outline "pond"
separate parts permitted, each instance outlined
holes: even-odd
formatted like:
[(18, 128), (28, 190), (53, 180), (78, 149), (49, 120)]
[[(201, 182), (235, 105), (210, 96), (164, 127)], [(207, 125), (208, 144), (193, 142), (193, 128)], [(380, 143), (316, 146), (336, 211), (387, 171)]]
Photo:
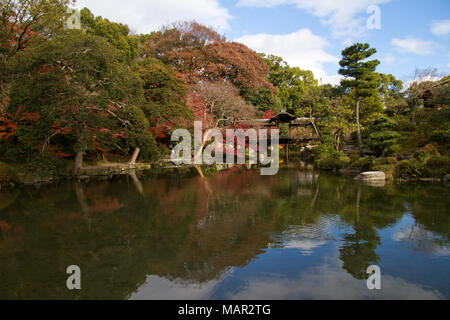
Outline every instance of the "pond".
[[(261, 176), (258, 171), (225, 173), (203, 178), (194, 175), (187, 177), (154, 175), (143, 177), (129, 176), (110, 180), (79, 183), (67, 182), (38, 187), (24, 187), (8, 194), (0, 193), (0, 299), (302, 299), (450, 299), (450, 207), (449, 188), (442, 185), (387, 185), (383, 187), (365, 186), (350, 179), (294, 169), (283, 169), (277, 176)], [(67, 268), (72, 265), (80, 266), (82, 289), (70, 291), (66, 287)], [(381, 290), (368, 290), (366, 269), (371, 265), (378, 265), (381, 271)]]

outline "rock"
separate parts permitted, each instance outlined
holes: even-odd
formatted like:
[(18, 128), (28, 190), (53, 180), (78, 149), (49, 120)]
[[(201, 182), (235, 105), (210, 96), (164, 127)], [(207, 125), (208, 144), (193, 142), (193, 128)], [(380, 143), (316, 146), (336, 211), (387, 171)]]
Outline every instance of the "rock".
[(448, 174), (444, 176), (443, 179), (444, 183), (450, 183), (450, 174)]
[(437, 178), (419, 178), (418, 180), (422, 182), (438, 183), (441, 182), (441, 179)]
[(364, 172), (359, 175), (356, 178), (355, 176), (355, 180), (364, 181), (386, 181), (386, 176), (384, 172), (380, 171), (373, 171), (371, 172)]
[(386, 185), (386, 181), (382, 180), (364, 180), (366, 181), (361, 181), (363, 185), (373, 187), (385, 187)]

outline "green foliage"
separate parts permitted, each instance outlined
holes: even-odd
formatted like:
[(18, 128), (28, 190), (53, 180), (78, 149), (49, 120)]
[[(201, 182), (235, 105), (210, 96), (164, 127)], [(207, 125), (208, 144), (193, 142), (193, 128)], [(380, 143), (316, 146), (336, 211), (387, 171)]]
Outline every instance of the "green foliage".
[(426, 161), (425, 166), (428, 175), (431, 177), (441, 178), (446, 175), (450, 173), (450, 160), (448, 157), (442, 156), (438, 156), (434, 155), (436, 156), (432, 156)]
[(272, 55), (264, 56), (264, 60), (270, 68), (270, 72), (268, 77), (270, 82), (278, 89), (278, 97), (281, 103), (281, 108), (294, 114), (300, 110), (306, 108), (310, 108), (315, 105), (320, 94), (319, 92), (314, 92), (314, 88), (318, 88), (318, 83), (311, 71), (307, 70), (303, 70), (297, 67), (290, 67), (282, 58)]
[(370, 48), (370, 44), (365, 44), (357, 43), (347, 48), (342, 52), (343, 58), (340, 63), (341, 68), (338, 73), (342, 75), (347, 79), (341, 81), (341, 85), (346, 88), (350, 88), (355, 90), (357, 95), (357, 101), (359, 97), (369, 97), (377, 94), (377, 90), (381, 85), (381, 80), (379, 76), (375, 71), (376, 67), (381, 63), (378, 60), (364, 61), (376, 53), (376, 49)]
[(150, 120), (150, 126), (154, 129), (156, 136), (159, 128), (165, 127), (164, 135), (168, 135), (175, 126), (182, 127), (188, 122), (193, 121), (193, 114), (186, 103), (187, 90), (182, 80), (176, 77), (171, 67), (163, 64), (159, 61), (153, 58), (148, 58), (140, 63), (140, 70), (139, 74), (143, 82), (143, 94), (145, 98), (145, 102), (142, 106), (145, 116)]
[(68, 168), (68, 162), (61, 158), (55, 157), (48, 152), (42, 153), (34, 153), (28, 162), (24, 164), (23, 169), (27, 172), (37, 173), (42, 176), (68, 176), (71, 169), (72, 168)]
[(401, 146), (398, 140), (401, 138), (401, 134), (395, 131), (399, 124), (394, 120), (386, 116), (382, 115), (377, 115), (372, 121), (369, 126), (368, 146), (378, 155), (382, 156), (391, 155), (401, 150)]
[(257, 108), (257, 109), (261, 114), (265, 112), (270, 110), (276, 113), (282, 112), (283, 107), (280, 98), (270, 90), (265, 88), (260, 88), (255, 94), (252, 89), (247, 89), (242, 91), (242, 95), (246, 98), (246, 101), (250, 103)]
[(352, 163), (350, 167), (352, 169), (356, 169), (362, 172), (369, 171), (371, 171), (375, 164), (375, 158), (373, 157), (363, 157), (365, 158), (361, 158)]
[(336, 150), (331, 147), (327, 147), (325, 144), (314, 150), (313, 156), (315, 160), (314, 165), (317, 169), (325, 171), (337, 171), (344, 168), (351, 162), (350, 158), (346, 157), (344, 153)]
[(413, 132), (417, 130), (417, 125), (415, 124), (407, 118), (403, 116), (399, 116), (395, 118), (395, 120), (397, 123), (397, 125), (398, 131), (403, 132)]
[(144, 141), (143, 150), (151, 151), (150, 144), (152, 137), (146, 130), (143, 115), (137, 116), (137, 110), (131, 103), (143, 102), (142, 84), (138, 75), (121, 61), (120, 52), (102, 38), (73, 29), (48, 40), (43, 39), (39, 44), (17, 56), (18, 75), (11, 89), (11, 102), (7, 109), (18, 125), (18, 130), (13, 143), (25, 153), (25, 159), (35, 158), (34, 153), (50, 150), (60, 153), (68, 153), (57, 146), (70, 146), (69, 155), (90, 150), (123, 151), (126, 146), (126, 133), (131, 137), (129, 146), (135, 146), (138, 140)]
[(0, 163), (0, 190), (3, 188), (13, 186), (19, 182), (19, 179), (16, 173), (11, 167), (4, 163)]
[(136, 37), (129, 36), (130, 30), (128, 26), (120, 23), (115, 23), (101, 17), (102, 16), (96, 17), (91, 13), (89, 9), (85, 8), (80, 11), (81, 21), (87, 33), (102, 37), (104, 38), (121, 52), (124, 58), (128, 61), (130, 61), (138, 56), (139, 51), (138, 49), (139, 39)]
[(356, 127), (353, 123), (353, 111), (349, 104), (347, 99), (339, 98), (335, 98), (330, 101), (326, 99), (317, 105), (315, 112), (316, 121), (322, 134), (322, 139), (324, 143), (332, 145), (335, 150), (340, 150), (344, 142), (345, 136), (349, 134)]
[(403, 91), (403, 83), (401, 80), (397, 80), (392, 74), (388, 74), (390, 75), (378, 73), (381, 80), (381, 84), (378, 89), (381, 99), (382, 97), (383, 104), (385, 108), (390, 108), (395, 107), (402, 104), (403, 96), (402, 89)]

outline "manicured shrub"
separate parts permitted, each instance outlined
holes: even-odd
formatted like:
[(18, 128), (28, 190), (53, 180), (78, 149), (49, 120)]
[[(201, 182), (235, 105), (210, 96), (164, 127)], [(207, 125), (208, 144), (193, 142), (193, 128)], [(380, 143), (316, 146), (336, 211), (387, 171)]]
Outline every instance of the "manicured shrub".
[(450, 158), (443, 156), (431, 156), (427, 161), (425, 165), (425, 168), (430, 177), (433, 177), (440, 178), (450, 173)]
[(402, 179), (406, 180), (411, 179), (415, 179), (426, 176), (427, 175), (427, 171), (425, 167), (424, 163), (421, 162), (417, 160), (401, 160), (403, 161), (399, 161), (395, 167), (394, 174), (394, 178), (397, 179)]
[(321, 145), (313, 151), (313, 158), (315, 159), (314, 164), (317, 169), (325, 171), (336, 171), (345, 168), (352, 160), (342, 152), (334, 150), (332, 147), (325, 145)]
[(363, 157), (365, 158), (361, 158), (351, 164), (351, 169), (354, 169), (362, 171), (370, 171), (374, 165), (375, 163), (375, 158), (373, 157)]
[(394, 178), (397, 179), (410, 179), (412, 175), (411, 174), (411, 170), (410, 161), (408, 160), (402, 160), (397, 163), (394, 170)]
[(0, 162), (0, 189), (13, 186), (19, 182), (18, 176), (17, 175), (14, 170), (7, 165), (3, 163)]
[(336, 171), (345, 168), (347, 164), (348, 164), (352, 161), (347, 157), (343, 155), (338, 155), (334, 154), (336, 155), (331, 155), (325, 158), (317, 160), (315, 163), (315, 167), (320, 170), (327, 171)]

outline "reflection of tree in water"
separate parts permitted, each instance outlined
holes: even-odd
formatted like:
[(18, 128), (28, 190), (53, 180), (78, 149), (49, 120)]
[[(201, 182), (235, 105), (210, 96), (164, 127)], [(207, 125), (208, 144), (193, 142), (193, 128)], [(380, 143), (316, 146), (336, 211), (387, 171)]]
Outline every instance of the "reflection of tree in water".
[[(15, 202), (0, 212), (0, 298), (87, 298), (120, 299), (127, 298), (145, 282), (149, 274), (169, 279), (201, 284), (219, 277), (231, 267), (244, 267), (273, 242), (272, 234), (281, 234), (292, 226), (319, 226), (322, 218), (338, 216), (347, 224), (354, 227), (355, 234), (345, 235), (341, 255), (346, 271), (359, 278), (366, 264), (378, 260), (374, 250), (381, 243), (376, 230), (394, 224), (405, 211), (404, 202), (411, 196), (394, 187), (378, 188), (361, 188), (359, 214), (356, 213), (355, 201), (358, 185), (336, 177), (318, 177), (311, 172), (283, 171), (275, 177), (260, 177), (259, 171), (233, 175), (220, 174), (212, 177), (181, 178), (174, 176), (166, 178), (148, 177), (140, 180), (136, 177), (84, 184), (66, 183), (39, 188), (24, 188)], [(78, 264), (82, 270), (83, 288), (82, 292), (69, 292), (65, 286), (67, 265)], [(413, 211), (423, 217), (418, 199)], [(435, 221), (439, 223), (441, 216), (434, 216)], [(434, 230), (432, 223), (428, 223), (430, 230)]]
[(347, 234), (344, 238), (344, 243), (340, 250), (340, 258), (343, 262), (343, 268), (355, 278), (360, 280), (367, 279), (366, 269), (371, 265), (378, 264), (379, 258), (375, 251), (380, 244), (381, 240), (373, 226), (367, 226), (360, 224), (354, 225), (354, 234)]
[(396, 240), (399, 241), (409, 249), (415, 252), (418, 252), (430, 254), (439, 254), (444, 251), (446, 254), (450, 254), (450, 246), (447, 240), (431, 231), (427, 230), (425, 226), (421, 225), (417, 221), (408, 228), (402, 228), (396, 236)]

